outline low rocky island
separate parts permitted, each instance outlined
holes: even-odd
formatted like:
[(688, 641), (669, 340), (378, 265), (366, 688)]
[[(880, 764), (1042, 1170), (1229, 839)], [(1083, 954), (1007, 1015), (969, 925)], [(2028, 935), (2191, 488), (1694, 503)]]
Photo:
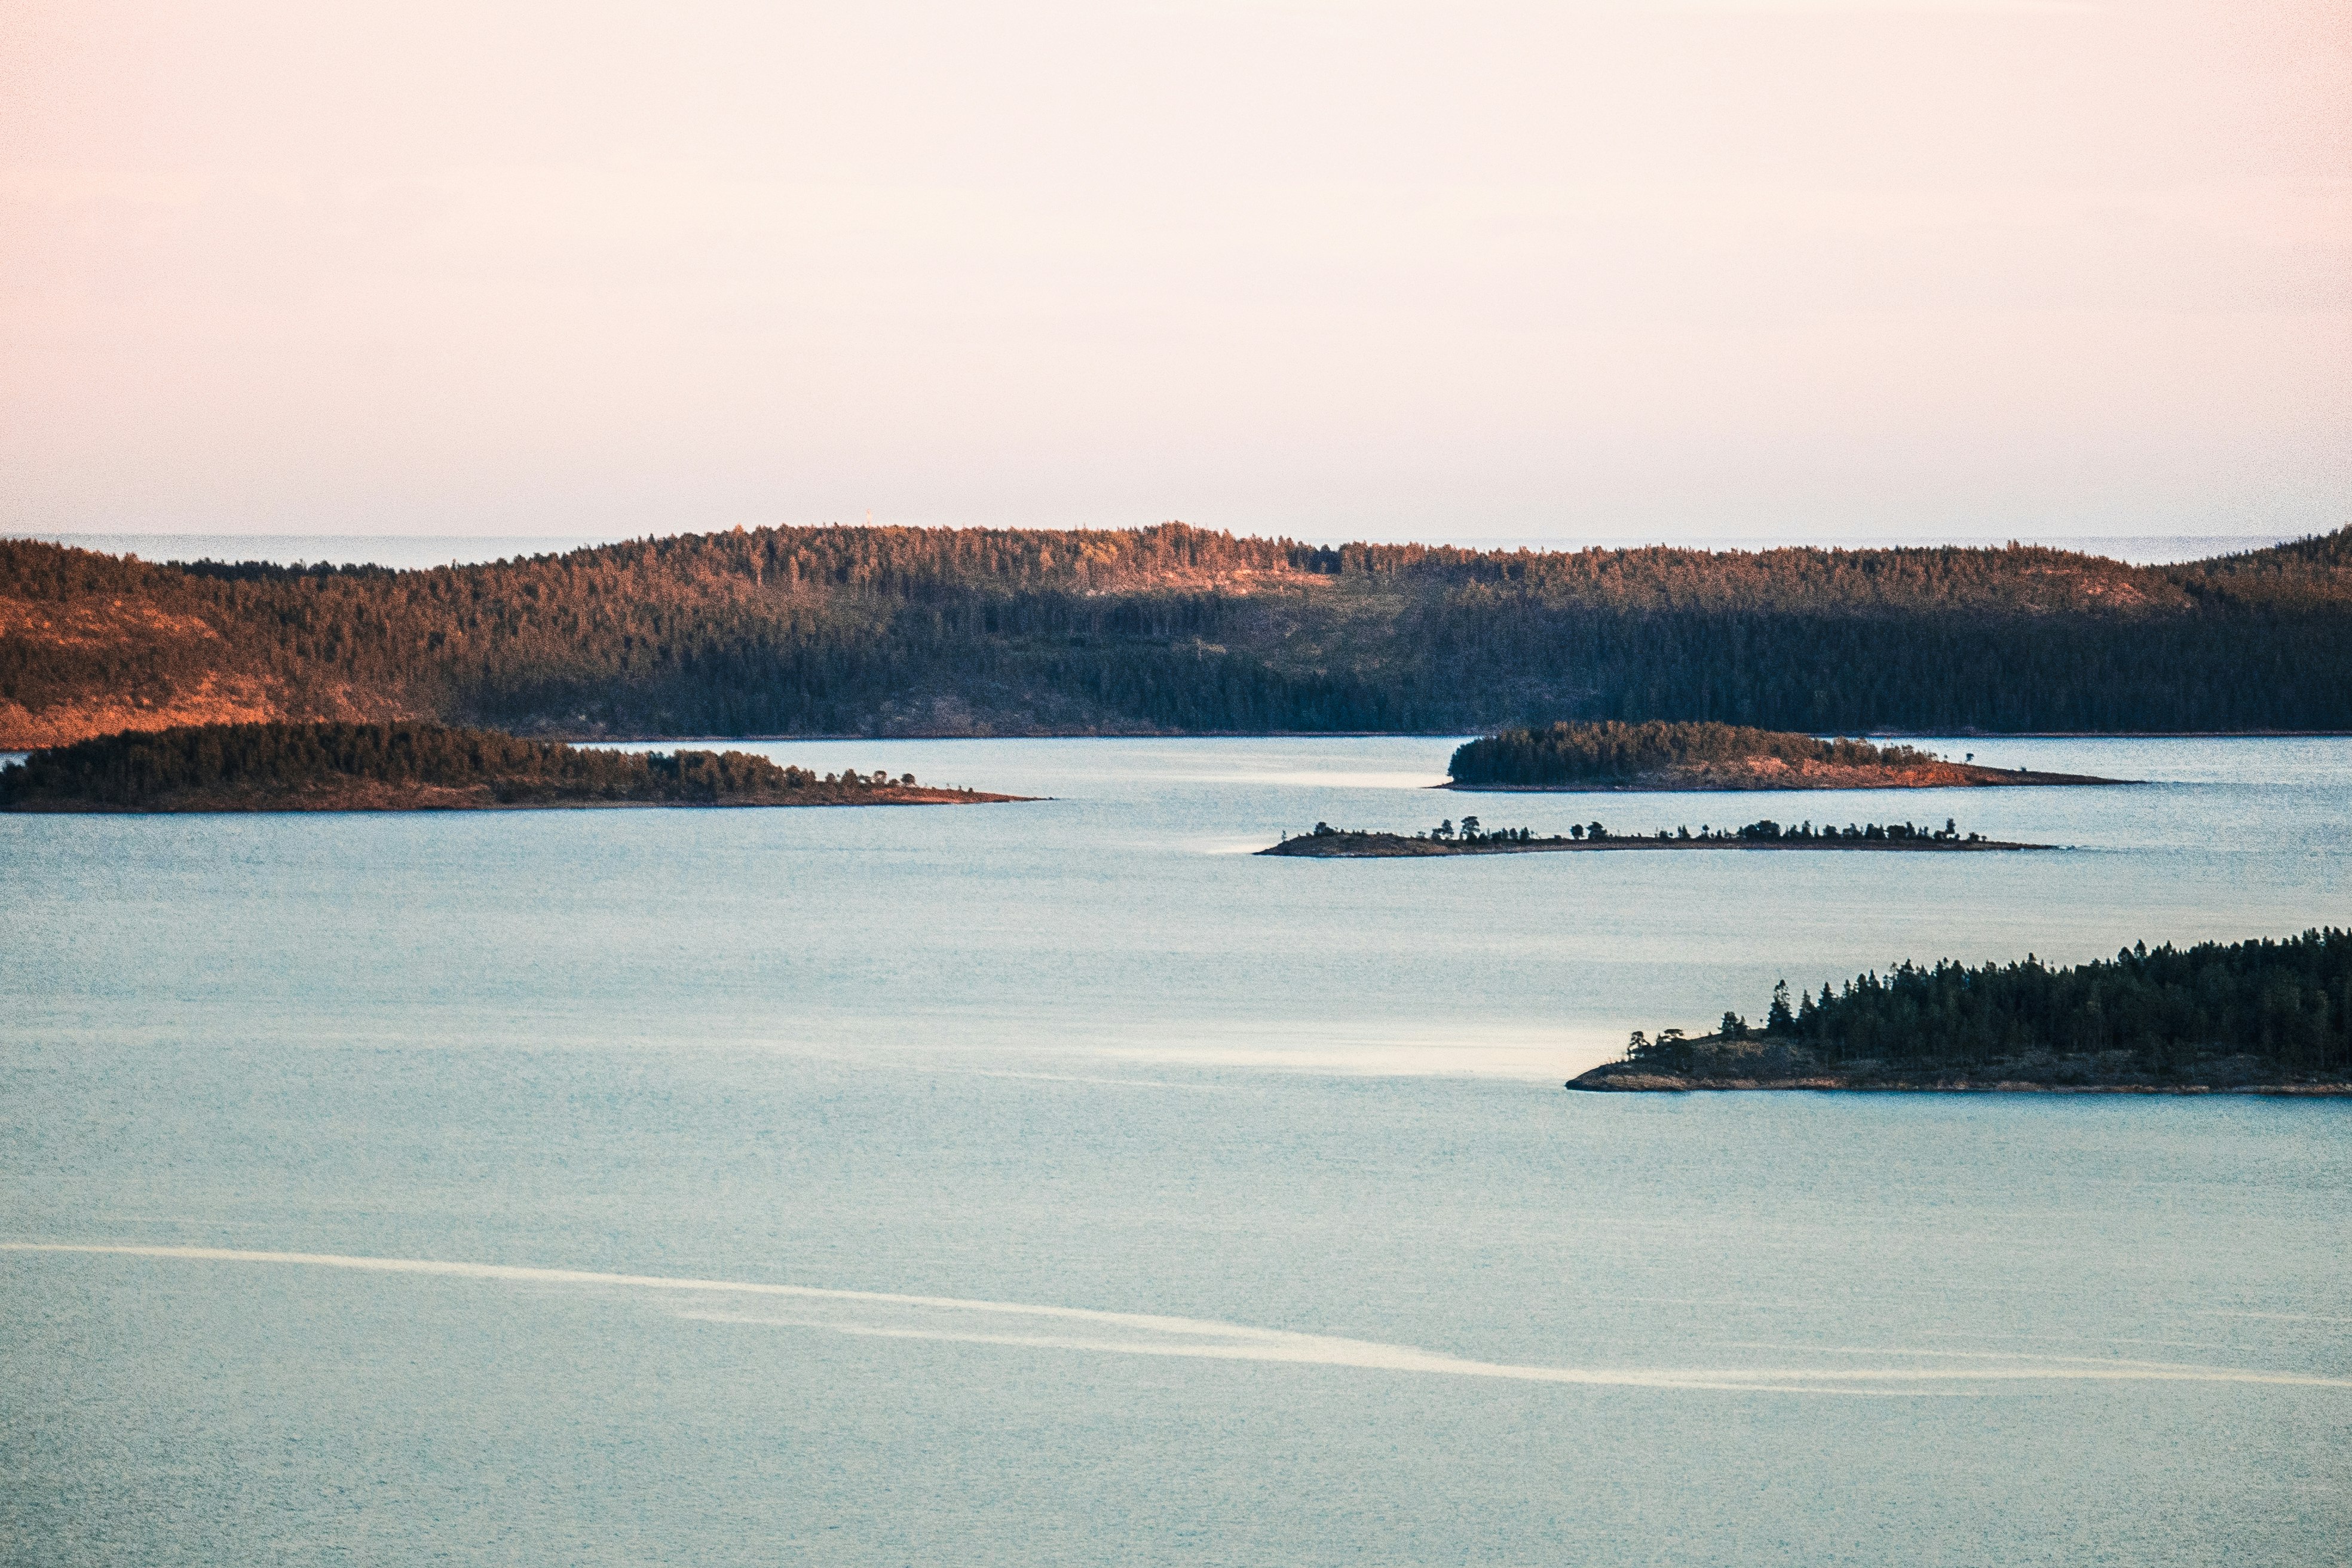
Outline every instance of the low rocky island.
[(1381, 831), (1335, 829), (1326, 823), (1256, 852), (1261, 855), (1350, 858), (1598, 851), (1692, 850), (2021, 851), (2057, 847), (1989, 839), (1977, 833), (1961, 834), (1949, 818), (1940, 830), (1904, 823), (1815, 826), (1811, 821), (1786, 826), (1768, 818), (1736, 828), (1681, 827), (1632, 835), (1614, 833), (1599, 821), (1572, 826), (1564, 834), (1538, 837), (1527, 828), (1486, 829), (1475, 816), (1465, 816), (1458, 827), (1449, 819), (1429, 831), (1410, 836)]
[(1622, 1058), (1567, 1081), (1573, 1090), (1816, 1089), (2352, 1095), (2352, 932), (2326, 927), (2286, 940), (2123, 949), (2113, 958), (2065, 968), (2040, 963), (1901, 965), (1884, 976), (1869, 973), (1816, 996), (1777, 985), (1761, 1026), (1727, 1011), (1715, 1032), (1689, 1038), (1679, 1029), (1633, 1033)]
[(1465, 743), (1453, 754), (1446, 788), (1466, 791), (1685, 791), (1871, 789), (2110, 784), (2122, 782), (2090, 776), (1979, 766), (1969, 758), (1958, 763), (1916, 748), (1704, 722), (1629, 722), (1555, 723), (1545, 730), (1508, 729)]
[(18, 812), (215, 812), (377, 811), (626, 806), (793, 806), (951, 805), (1014, 801), (1023, 797), (919, 784), (913, 774), (819, 773), (743, 752), (651, 753), (580, 748), (488, 731), (420, 723), (223, 723), (120, 733), (34, 752), (21, 763), (0, 770), (0, 810)]

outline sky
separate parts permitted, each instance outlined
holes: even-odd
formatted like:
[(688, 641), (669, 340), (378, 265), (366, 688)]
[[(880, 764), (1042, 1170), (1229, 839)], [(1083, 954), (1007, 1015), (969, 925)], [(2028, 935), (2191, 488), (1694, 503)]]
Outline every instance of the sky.
[(1915, 539), (2305, 532), (2352, 522), (2352, 5), (2322, 4), (1551, 0), (1543, 5), (1308, 0), (953, 5), (414, 3), (362, 8), (265, 0), (91, 5), (16, 0), (0, 10), (0, 531), (603, 536), (780, 522), (1129, 527), (1162, 521), (1319, 539)]

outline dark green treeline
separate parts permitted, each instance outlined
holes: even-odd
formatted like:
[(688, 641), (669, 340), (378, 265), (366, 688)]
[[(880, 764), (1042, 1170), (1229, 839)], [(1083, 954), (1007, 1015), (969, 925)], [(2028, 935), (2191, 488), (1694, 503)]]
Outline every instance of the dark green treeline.
[[(2114, 959), (2069, 967), (2051, 967), (2035, 961), (1970, 967), (1946, 960), (1927, 968), (1906, 963), (1884, 975), (1871, 973), (1791, 1001), (1781, 988), (1757, 1035), (1797, 1047), (1816, 1063), (1832, 1068), (1864, 1060), (1912, 1067), (1977, 1071), (2033, 1057), (2126, 1054), (2136, 1070), (2161, 1075), (2187, 1071), (2209, 1058), (2238, 1055), (2258, 1057), (2299, 1075), (2340, 1075), (2352, 1068), (2352, 931), (2325, 927), (2288, 939), (2122, 950)], [(1674, 1038), (1643, 1043), (1632, 1054), (1674, 1065), (1696, 1047)], [(1727, 1015), (1724, 1032), (1736, 1038), (1752, 1032), (1742, 1019)]]
[(406, 722), (383, 724), (333, 722), (205, 725), (113, 735), (33, 753), (23, 764), (0, 770), (0, 809), (67, 802), (134, 808), (189, 793), (274, 794), (356, 782), (464, 788), (487, 784), (498, 800), (706, 804), (726, 801), (792, 800), (820, 786), (816, 774), (748, 753), (683, 751), (667, 755), (583, 749), (493, 731)]
[(1542, 729), (1512, 728), (1464, 743), (1454, 752), (1448, 770), (1454, 782), (1538, 786), (1583, 782), (1629, 781), (1676, 766), (1772, 758), (1793, 764), (1812, 761), (1845, 766), (1903, 766), (1934, 762), (1932, 755), (1904, 745), (1881, 746), (1851, 739), (1822, 740), (1805, 734), (1706, 722), (1559, 722)]

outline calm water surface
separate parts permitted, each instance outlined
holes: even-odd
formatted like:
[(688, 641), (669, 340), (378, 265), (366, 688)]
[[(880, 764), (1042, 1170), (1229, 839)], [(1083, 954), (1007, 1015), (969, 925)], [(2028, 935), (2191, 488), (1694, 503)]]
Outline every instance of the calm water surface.
[[(2352, 921), (2352, 741), (1946, 742), (1985, 761), (2148, 780), (2119, 790), (1670, 798), (1430, 795), (1451, 742), (1385, 740), (793, 743), (771, 754), (1055, 796), (1029, 805), (945, 810), (0, 819), (0, 1240), (180, 1252), (0, 1251), (0, 1551), (21, 1563), (2336, 1563), (2352, 1523), (2352, 1109), (2339, 1103), (1951, 1097), (1570, 1097), (1557, 1083), (1639, 1026), (1684, 1026), (1900, 957), (2088, 959), (2129, 942), (2234, 937)], [(2075, 847), (2057, 856), (1621, 855), (1413, 862), (1267, 861), (1244, 851), (1315, 823), (1411, 828), (1465, 813), (1531, 828), (1905, 817)]]

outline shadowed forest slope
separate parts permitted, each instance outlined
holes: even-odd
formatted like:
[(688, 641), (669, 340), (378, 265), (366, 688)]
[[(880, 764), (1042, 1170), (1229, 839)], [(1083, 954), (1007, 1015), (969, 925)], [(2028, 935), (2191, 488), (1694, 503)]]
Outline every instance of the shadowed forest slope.
[(2148, 568), (2048, 549), (1495, 552), (1239, 538), (1171, 524), (1121, 531), (789, 528), (654, 539), (473, 566), (415, 571), (216, 563), (160, 565), (29, 541), (0, 541), (0, 746), (42, 746), (127, 728), (269, 719), (425, 719), (569, 735), (1105, 733), (1469, 730), (1567, 719), (1701, 720), (1801, 731), (2352, 729), (2352, 531), (2220, 561)]

